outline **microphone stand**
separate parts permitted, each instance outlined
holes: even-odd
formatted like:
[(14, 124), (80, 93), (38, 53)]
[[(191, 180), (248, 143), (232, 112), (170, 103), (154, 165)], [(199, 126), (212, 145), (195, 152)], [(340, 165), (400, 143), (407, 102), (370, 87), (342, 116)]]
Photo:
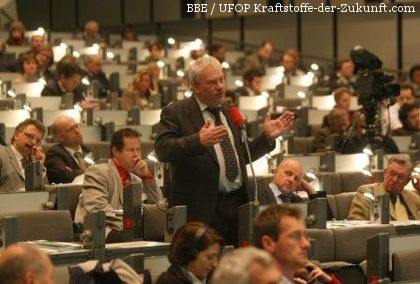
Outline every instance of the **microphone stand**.
[(255, 173), (254, 166), (253, 168), (252, 160), (251, 156), (247, 139), (247, 134), (245, 128), (241, 127), (241, 134), (242, 138), (244, 141), (248, 159), (250, 165), (251, 171), (253, 177), (254, 183), (254, 195), (253, 204), (255, 205), (259, 205), (258, 196), (258, 190), (257, 179)]

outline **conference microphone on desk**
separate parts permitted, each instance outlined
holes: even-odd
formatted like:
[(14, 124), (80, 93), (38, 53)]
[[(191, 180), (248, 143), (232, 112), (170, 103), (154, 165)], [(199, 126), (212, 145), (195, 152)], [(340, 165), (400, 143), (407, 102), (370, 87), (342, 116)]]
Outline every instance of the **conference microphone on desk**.
[(240, 111), (239, 108), (235, 107), (231, 107), (229, 111), (230, 111), (230, 115), (234, 123), (240, 130), (243, 142), (244, 142), (247, 154), (247, 156), (253, 178), (254, 184), (254, 198), (253, 202), (258, 205), (258, 194), (257, 181), (254, 168), (252, 163), (252, 159), (249, 148), (246, 131), (245, 126), (245, 121), (244, 117)]

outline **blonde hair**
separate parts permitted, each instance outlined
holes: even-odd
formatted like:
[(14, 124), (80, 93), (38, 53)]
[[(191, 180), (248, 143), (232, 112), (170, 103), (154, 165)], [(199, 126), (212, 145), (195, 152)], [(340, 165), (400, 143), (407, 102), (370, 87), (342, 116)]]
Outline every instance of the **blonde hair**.
[(151, 77), (147, 68), (143, 68), (138, 71), (136, 76), (135, 77), (129, 84), (127, 90), (132, 92), (138, 90), (138, 85), (141, 80), (143, 76), (148, 76), (150, 80)]

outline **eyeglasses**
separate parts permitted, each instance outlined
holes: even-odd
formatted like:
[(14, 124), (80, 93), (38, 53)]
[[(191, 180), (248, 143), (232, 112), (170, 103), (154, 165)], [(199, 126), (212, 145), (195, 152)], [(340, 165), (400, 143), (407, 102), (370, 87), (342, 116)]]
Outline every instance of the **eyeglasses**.
[(293, 232), (286, 236), (289, 238), (294, 240), (295, 241), (300, 241), (304, 239), (304, 240), (309, 241), (309, 238), (306, 231), (305, 232), (295, 231), (297, 232)]
[(39, 145), (42, 143), (42, 138), (37, 138), (34, 134), (22, 131), (20, 132), (22, 133), (30, 140), (35, 141), (36, 144)]
[(388, 175), (392, 178), (396, 177), (398, 181), (404, 181), (408, 179), (409, 179), (409, 175), (404, 174), (400, 174), (391, 170), (390, 169), (387, 173), (387, 175)]

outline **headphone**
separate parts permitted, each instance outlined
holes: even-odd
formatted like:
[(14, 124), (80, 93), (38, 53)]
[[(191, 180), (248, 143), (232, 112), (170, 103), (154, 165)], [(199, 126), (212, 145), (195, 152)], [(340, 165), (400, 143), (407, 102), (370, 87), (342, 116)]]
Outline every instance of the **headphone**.
[(202, 239), (203, 235), (207, 232), (208, 228), (207, 226), (201, 226), (203, 227), (199, 227), (198, 229), (195, 233), (193, 239), (193, 243), (191, 247), (191, 250), (188, 251), (189, 255), (189, 258), (192, 260), (196, 258), (198, 254), (199, 253), (197, 248), (201, 239)]

